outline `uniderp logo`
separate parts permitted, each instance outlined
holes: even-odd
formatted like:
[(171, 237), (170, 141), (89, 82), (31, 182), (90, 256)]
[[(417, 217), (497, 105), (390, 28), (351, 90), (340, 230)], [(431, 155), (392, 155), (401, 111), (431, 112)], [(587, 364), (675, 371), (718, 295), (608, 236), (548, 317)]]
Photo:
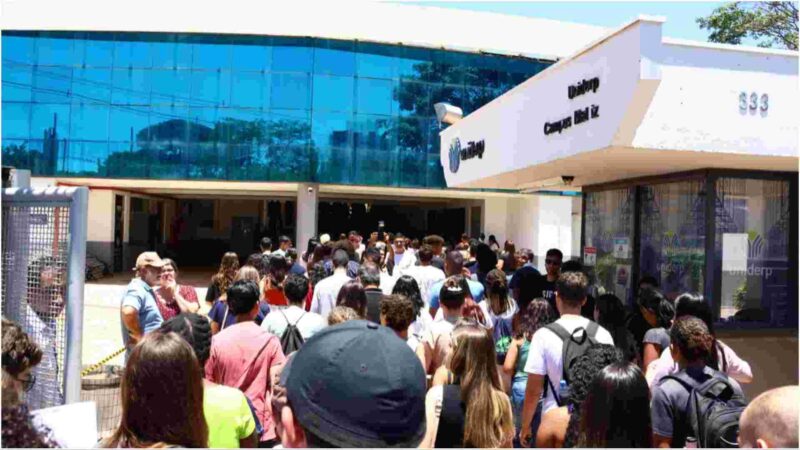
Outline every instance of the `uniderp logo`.
[(461, 157), (461, 144), (459, 138), (454, 138), (451, 142), (449, 149), (449, 168), (452, 173), (455, 173), (459, 170)]

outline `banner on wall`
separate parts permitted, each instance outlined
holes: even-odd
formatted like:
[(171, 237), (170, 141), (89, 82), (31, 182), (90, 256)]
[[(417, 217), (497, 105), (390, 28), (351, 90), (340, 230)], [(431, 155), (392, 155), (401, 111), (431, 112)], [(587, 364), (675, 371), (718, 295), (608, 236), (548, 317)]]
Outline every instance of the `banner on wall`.
[(625, 237), (623, 238), (614, 238), (614, 248), (613, 253), (615, 258), (620, 259), (629, 259), (630, 255), (629, 238)]
[(597, 251), (595, 247), (584, 247), (583, 262), (585, 266), (596, 266), (596, 257)]

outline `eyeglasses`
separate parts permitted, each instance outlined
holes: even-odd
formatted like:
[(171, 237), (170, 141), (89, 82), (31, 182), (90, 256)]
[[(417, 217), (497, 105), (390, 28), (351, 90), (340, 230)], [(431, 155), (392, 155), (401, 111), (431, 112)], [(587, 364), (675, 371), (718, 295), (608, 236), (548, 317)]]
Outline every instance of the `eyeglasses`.
[(25, 392), (29, 392), (33, 387), (36, 381), (36, 379), (35, 375), (29, 375), (28, 378), (24, 379), (16, 378), (16, 380), (22, 383), (23, 389)]
[(546, 265), (552, 265), (561, 266), (561, 261), (557, 260), (550, 259), (546, 259), (545, 261)]

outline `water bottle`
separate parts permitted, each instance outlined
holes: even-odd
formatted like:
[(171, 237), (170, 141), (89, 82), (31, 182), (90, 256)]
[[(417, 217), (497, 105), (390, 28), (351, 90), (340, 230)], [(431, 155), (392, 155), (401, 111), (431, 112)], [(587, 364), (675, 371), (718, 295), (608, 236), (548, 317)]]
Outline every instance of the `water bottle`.
[(560, 382), (558, 392), (558, 396), (562, 406), (567, 404), (569, 397), (569, 388), (566, 380), (562, 379)]

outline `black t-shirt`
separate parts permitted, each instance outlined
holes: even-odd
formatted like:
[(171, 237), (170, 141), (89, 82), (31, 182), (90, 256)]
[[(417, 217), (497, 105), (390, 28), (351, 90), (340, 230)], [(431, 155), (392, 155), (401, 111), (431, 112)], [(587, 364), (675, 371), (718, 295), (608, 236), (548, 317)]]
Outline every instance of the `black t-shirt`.
[(548, 281), (547, 276), (542, 276), (539, 281), (539, 286), (537, 290), (539, 293), (537, 297), (541, 297), (547, 300), (550, 304), (555, 312), (557, 317), (561, 317), (559, 313), (556, 306), (556, 281)]
[(633, 336), (639, 356), (642, 357), (643, 347), (643, 340), (646, 333), (651, 327), (642, 315), (637, 306), (636, 308), (630, 315), (626, 323), (626, 326)]
[(476, 274), (477, 273), (478, 265), (477, 261), (471, 261), (473, 262), (468, 262), (464, 264), (464, 268), (465, 266), (472, 274)]

